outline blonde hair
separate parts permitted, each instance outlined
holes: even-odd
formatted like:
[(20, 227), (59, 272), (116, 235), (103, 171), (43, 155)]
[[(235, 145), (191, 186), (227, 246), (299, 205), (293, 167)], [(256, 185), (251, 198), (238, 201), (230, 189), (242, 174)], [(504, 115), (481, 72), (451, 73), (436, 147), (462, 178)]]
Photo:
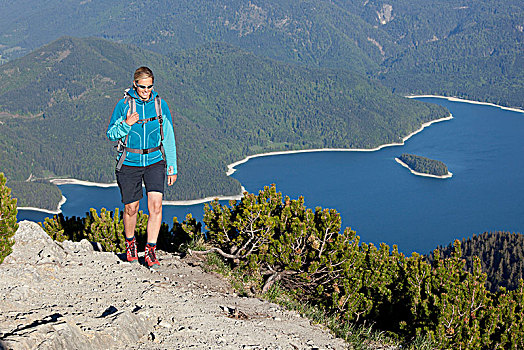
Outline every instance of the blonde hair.
[(134, 80), (135, 82), (142, 79), (152, 78), (152, 79), (154, 83), (154, 76), (152, 70), (149, 68), (144, 66), (137, 68), (134, 74)]

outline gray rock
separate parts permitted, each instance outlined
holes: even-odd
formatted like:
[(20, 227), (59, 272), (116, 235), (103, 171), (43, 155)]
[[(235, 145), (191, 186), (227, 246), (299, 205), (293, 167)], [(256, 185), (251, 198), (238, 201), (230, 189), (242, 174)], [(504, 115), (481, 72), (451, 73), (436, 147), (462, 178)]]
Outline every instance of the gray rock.
[(64, 249), (59, 246), (37, 223), (29, 221), (23, 221), (19, 223), (19, 227), (14, 236), (15, 243), (13, 247), (13, 252), (3, 262), (7, 264), (28, 264), (33, 265), (53, 263), (60, 265), (64, 260), (66, 256)]
[(145, 317), (141, 315), (136, 315), (129, 311), (124, 311), (107, 317), (108, 327), (104, 330), (107, 334), (111, 335), (114, 340), (115, 345), (121, 344), (124, 345), (137, 343), (140, 338), (150, 333), (153, 327), (153, 322), (151, 322)]
[(93, 318), (89, 319), (82, 319), (82, 330), (77, 324), (74, 318), (63, 316), (59, 314), (51, 315), (21, 327), (3, 337), (3, 345), (5, 349), (22, 350), (28, 349), (51, 350), (66, 350), (73, 349), (80, 350), (107, 349), (123, 347), (129, 344), (137, 343), (140, 338), (149, 333), (152, 328), (145, 318), (134, 314), (129, 311), (125, 311), (102, 320)]
[(79, 242), (66, 241), (62, 242), (62, 244), (63, 249), (69, 254), (82, 253), (91, 252), (95, 251), (95, 250), (92, 243), (85, 239), (83, 239)]

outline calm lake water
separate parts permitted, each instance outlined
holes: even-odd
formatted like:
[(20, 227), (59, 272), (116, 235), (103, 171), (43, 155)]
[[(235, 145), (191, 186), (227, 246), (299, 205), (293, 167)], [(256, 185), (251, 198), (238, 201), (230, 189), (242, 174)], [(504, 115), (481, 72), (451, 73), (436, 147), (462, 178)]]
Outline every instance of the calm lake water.
[[(342, 215), (343, 227), (352, 227), (364, 242), (397, 244), (400, 250), (409, 255), (413, 250), (425, 254), (440, 245), (446, 245), (454, 240), (488, 231), (524, 232), (524, 114), (489, 106), (450, 101), (437, 98), (419, 98), (419, 100), (446, 106), (454, 116), (452, 120), (433, 124), (408, 140), (404, 146), (393, 146), (374, 152), (313, 152), (254, 158), (238, 166), (233, 176), (250, 192), (258, 192), (263, 186), (275, 183), (278, 191), (294, 199), (303, 196), (307, 207), (334, 208)], [(91, 206), (96, 209), (122, 207), (117, 187), (102, 188), (73, 185), (62, 185), (61, 189), (68, 201), (61, 207), (65, 216), (84, 216)], [(411, 153), (443, 161), (454, 175), (449, 179), (437, 179), (413, 175), (393, 159), (403, 153)], [(203, 205), (164, 207), (164, 221), (170, 224), (172, 216), (177, 216), (181, 222), (188, 212), (201, 221), (203, 214)], [(18, 220), (42, 221), (49, 214), (19, 209)]]

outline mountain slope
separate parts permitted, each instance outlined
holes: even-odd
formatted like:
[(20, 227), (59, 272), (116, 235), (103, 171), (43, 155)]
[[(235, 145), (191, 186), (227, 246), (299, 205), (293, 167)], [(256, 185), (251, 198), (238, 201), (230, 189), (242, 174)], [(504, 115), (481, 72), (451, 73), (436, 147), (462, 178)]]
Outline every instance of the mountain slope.
[[(103, 4), (99, 2), (66, 0), (38, 3), (32, 8), (33, 1), (24, 1), (16, 9), (7, 4), (0, 6), (17, 15), (1, 17), (7, 25), (0, 33), (5, 47), (1, 52), (7, 57), (16, 57), (56, 39), (61, 35), (85, 36), (94, 35), (116, 41), (122, 41), (165, 54), (189, 48), (194, 48), (209, 42), (226, 42), (271, 58), (321, 66), (346, 67), (361, 71), (376, 67), (376, 62), (368, 56), (379, 53), (366, 38), (366, 33), (376, 31), (373, 27), (358, 17), (327, 1), (311, 0), (301, 2), (260, 0), (255, 3), (241, 0), (229, 1), (157, 1), (144, 3), (118, 0)], [(46, 20), (52, 15), (53, 21)]]
[[(442, 3), (438, 8), (453, 20), (445, 19), (444, 23), (448, 22), (445, 29), (427, 31), (433, 37), (415, 38), (408, 48), (384, 61), (377, 76), (383, 83), (403, 93), (429, 93), (454, 96), (496, 103), (509, 106), (524, 107), (524, 35), (523, 31), (524, 17), (522, 2), (508, 1), (489, 1), (482, 6), (472, 1), (466, 1), (460, 6), (453, 6)], [(412, 19), (412, 25), (419, 23)]]
[(64, 1), (50, 0), (46, 1), (22, 0), (13, 5), (4, 0), (0, 2), (0, 19), (4, 25), (0, 29), (0, 55), (6, 59), (19, 57), (65, 34), (77, 36), (93, 35), (117, 42), (126, 42), (164, 54), (168, 54), (212, 42), (226, 42), (256, 54), (278, 60), (312, 66), (350, 69), (374, 77), (393, 89), (403, 93), (433, 93), (452, 95), (522, 108), (524, 53), (524, 9), (520, 0), (488, 0), (481, 3), (474, 0), (462, 0), (457, 2), (398, 0), (367, 0), (362, 2), (337, 0), (278, 1), (264, 0), (173, 1), (159, 0), (146, 3), (117, 0), (110, 2), (69, 0)]
[[(474, 257), (479, 257), (483, 271), (487, 274), (486, 288), (495, 294), (502, 286), (508, 290), (514, 290), (518, 288), (519, 280), (524, 279), (524, 235), (520, 233), (500, 232), (486, 232), (467, 238), (461, 239), (461, 256), (466, 262), (466, 269), (470, 272), (474, 270)], [(452, 256), (454, 249), (454, 244), (450, 243), (447, 247), (438, 247), (440, 257), (446, 258)], [(431, 262), (434, 258), (434, 253), (430, 253), (428, 257)]]
[[(99, 182), (113, 182), (115, 152), (104, 135), (110, 114), (117, 99), (121, 98), (135, 68), (143, 64), (149, 65), (156, 74), (155, 88), (169, 104), (175, 122), (180, 175), (176, 185), (165, 194), (168, 199), (192, 199), (218, 195), (239, 194), (241, 184), (225, 175), (227, 164), (252, 154), (273, 150), (337, 147), (372, 148), (385, 143), (397, 142), (427, 121), (447, 116), (444, 108), (403, 98), (357, 74), (342, 70), (302, 68), (265, 59), (224, 44), (212, 44), (168, 57), (128, 46), (100, 39), (80, 39), (64, 37), (24, 57), (0, 66), (0, 78), (11, 82), (0, 87), (0, 161), (8, 178), (13, 181), (24, 181), (30, 177), (63, 176)], [(18, 205), (30, 205), (24, 201)]]

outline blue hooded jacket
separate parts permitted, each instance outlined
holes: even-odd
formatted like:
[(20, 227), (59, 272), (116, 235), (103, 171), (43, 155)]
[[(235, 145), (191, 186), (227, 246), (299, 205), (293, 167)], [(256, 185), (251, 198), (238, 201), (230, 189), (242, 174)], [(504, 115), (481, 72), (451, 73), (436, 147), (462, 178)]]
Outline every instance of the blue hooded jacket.
[[(111, 119), (106, 132), (107, 136), (111, 141), (124, 140), (127, 135), (129, 135), (127, 145), (128, 148), (143, 149), (153, 148), (160, 145), (161, 139), (159, 120), (154, 120), (143, 123), (136, 123), (131, 126), (125, 122), (130, 107), (129, 103), (125, 103), (125, 98), (118, 101), (113, 111)], [(177, 174), (177, 162), (174, 129), (172, 118), (167, 103), (161, 99), (161, 105), (163, 120), (163, 125), (164, 137), (163, 144), (166, 156), (167, 170), (167, 175), (172, 175)], [(134, 89), (129, 89), (128, 94), (136, 101), (136, 111), (139, 115), (139, 120), (156, 117), (155, 101), (156, 91), (152, 91), (149, 100), (144, 101), (139, 97)], [(127, 152), (123, 165), (145, 167), (163, 160), (161, 151), (158, 150), (148, 154), (140, 154)], [(117, 161), (122, 155), (122, 151), (118, 154)]]

